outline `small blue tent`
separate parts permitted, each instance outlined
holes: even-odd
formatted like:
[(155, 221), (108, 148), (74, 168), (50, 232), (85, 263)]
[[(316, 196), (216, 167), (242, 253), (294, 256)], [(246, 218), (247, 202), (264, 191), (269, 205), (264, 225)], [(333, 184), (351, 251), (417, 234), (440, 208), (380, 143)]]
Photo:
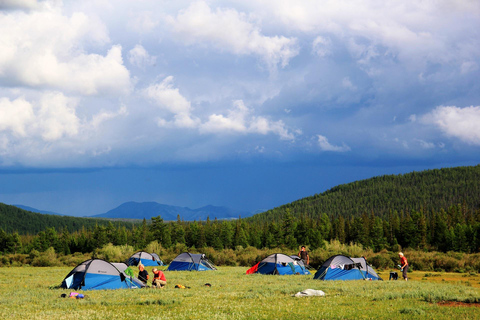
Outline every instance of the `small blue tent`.
[(126, 289), (141, 288), (145, 285), (135, 277), (128, 276), (125, 272), (128, 266), (123, 263), (112, 263), (99, 259), (91, 259), (83, 262), (73, 269), (65, 278), (62, 282), (61, 287), (65, 289), (86, 290), (111, 289)]
[(289, 275), (293, 275), (297, 274), (304, 275), (310, 275), (310, 272), (306, 268), (302, 261), (298, 257), (294, 258), (284, 254), (279, 253), (275, 253), (265, 258), (256, 265), (251, 268), (247, 271), (247, 274), (257, 273), (264, 274)]
[(166, 271), (201, 271), (216, 270), (216, 268), (205, 256), (205, 254), (193, 254), (185, 252), (178, 255), (169, 265)]
[(382, 280), (373, 269), (372, 267), (367, 264), (365, 258), (353, 258), (342, 255), (336, 255), (331, 257), (324, 263), (322, 265), (316, 273), (313, 279), (326, 280)]
[(138, 266), (140, 262), (142, 264), (145, 266), (162, 266), (164, 265), (157, 254), (153, 253), (151, 254), (146, 252), (140, 251), (135, 253), (128, 259), (127, 265), (132, 266)]

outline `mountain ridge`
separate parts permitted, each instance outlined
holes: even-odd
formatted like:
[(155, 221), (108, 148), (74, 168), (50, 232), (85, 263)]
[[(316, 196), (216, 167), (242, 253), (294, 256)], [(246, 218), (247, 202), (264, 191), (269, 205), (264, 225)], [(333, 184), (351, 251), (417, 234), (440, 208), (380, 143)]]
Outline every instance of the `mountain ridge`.
[(122, 204), (115, 208), (104, 213), (91, 216), (89, 217), (98, 218), (116, 218), (139, 219), (150, 219), (153, 217), (161, 216), (162, 220), (169, 221), (177, 220), (178, 216), (183, 220), (189, 221), (212, 219), (234, 219), (240, 217), (246, 217), (251, 216), (251, 213), (244, 211), (237, 210), (222, 206), (207, 205), (196, 209), (191, 209), (187, 207), (183, 207), (163, 204), (154, 201), (142, 202), (129, 201)]

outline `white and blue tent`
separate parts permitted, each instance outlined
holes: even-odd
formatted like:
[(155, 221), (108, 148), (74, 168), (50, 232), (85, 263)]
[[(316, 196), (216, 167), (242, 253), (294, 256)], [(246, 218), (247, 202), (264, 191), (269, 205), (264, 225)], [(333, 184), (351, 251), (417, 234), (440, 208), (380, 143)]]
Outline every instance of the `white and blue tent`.
[(247, 274), (259, 273), (262, 274), (287, 275), (309, 275), (311, 274), (306, 268), (303, 262), (298, 257), (294, 258), (284, 254), (279, 253), (275, 253), (268, 256), (247, 271)]
[(217, 270), (213, 263), (208, 260), (204, 254), (193, 254), (185, 252), (178, 255), (169, 265), (166, 271), (200, 271)]
[(65, 278), (62, 282), (61, 287), (65, 289), (84, 290), (117, 289), (131, 289), (144, 287), (144, 284), (136, 278), (128, 275), (125, 272), (128, 267), (125, 263), (112, 263), (99, 259), (91, 259), (83, 262), (74, 268)]
[(162, 261), (156, 253), (151, 253), (141, 251), (134, 253), (128, 260), (127, 264), (130, 266), (137, 266), (141, 263), (145, 266), (162, 266), (164, 265)]
[(371, 266), (367, 264), (365, 258), (353, 258), (342, 255), (335, 255), (326, 260), (315, 274), (314, 279), (325, 280), (382, 280)]

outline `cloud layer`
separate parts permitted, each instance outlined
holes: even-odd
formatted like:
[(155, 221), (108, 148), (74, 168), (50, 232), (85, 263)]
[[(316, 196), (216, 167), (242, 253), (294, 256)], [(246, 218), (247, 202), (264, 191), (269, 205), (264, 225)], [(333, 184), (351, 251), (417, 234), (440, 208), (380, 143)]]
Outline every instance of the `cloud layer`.
[(437, 2), (393, 1), (381, 4), (376, 1), (272, 1), (140, 1), (119, 1), (114, 5), (107, 2), (90, 1), (74, 2), (25, 0), (0, 2), (0, 166), (108, 166), (143, 163), (142, 154), (155, 163), (190, 161), (201, 147), (203, 158), (217, 161), (241, 154), (257, 157), (290, 159), (311, 156), (326, 158), (335, 155), (354, 161), (379, 157), (429, 158), (439, 154), (457, 159), (459, 147), (464, 155), (479, 154), (480, 88), (478, 81), (480, 74), (480, 4), (474, 1), (449, 1)]

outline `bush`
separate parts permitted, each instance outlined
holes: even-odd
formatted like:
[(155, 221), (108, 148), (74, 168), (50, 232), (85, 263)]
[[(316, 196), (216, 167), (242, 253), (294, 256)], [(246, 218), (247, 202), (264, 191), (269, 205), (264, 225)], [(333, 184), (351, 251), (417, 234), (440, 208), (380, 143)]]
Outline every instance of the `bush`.
[(369, 258), (368, 259), (368, 263), (374, 267), (376, 269), (390, 269), (395, 267), (395, 265), (388, 254), (380, 254)]
[(61, 264), (59, 260), (58, 261), (57, 256), (53, 247), (50, 247), (44, 252), (35, 257), (34, 258), (31, 263), (32, 266), (43, 267), (60, 266)]
[(122, 262), (128, 260), (134, 250), (133, 247), (126, 245), (119, 246), (115, 246), (111, 242), (100, 249), (96, 250), (93, 257), (105, 260), (111, 262)]

